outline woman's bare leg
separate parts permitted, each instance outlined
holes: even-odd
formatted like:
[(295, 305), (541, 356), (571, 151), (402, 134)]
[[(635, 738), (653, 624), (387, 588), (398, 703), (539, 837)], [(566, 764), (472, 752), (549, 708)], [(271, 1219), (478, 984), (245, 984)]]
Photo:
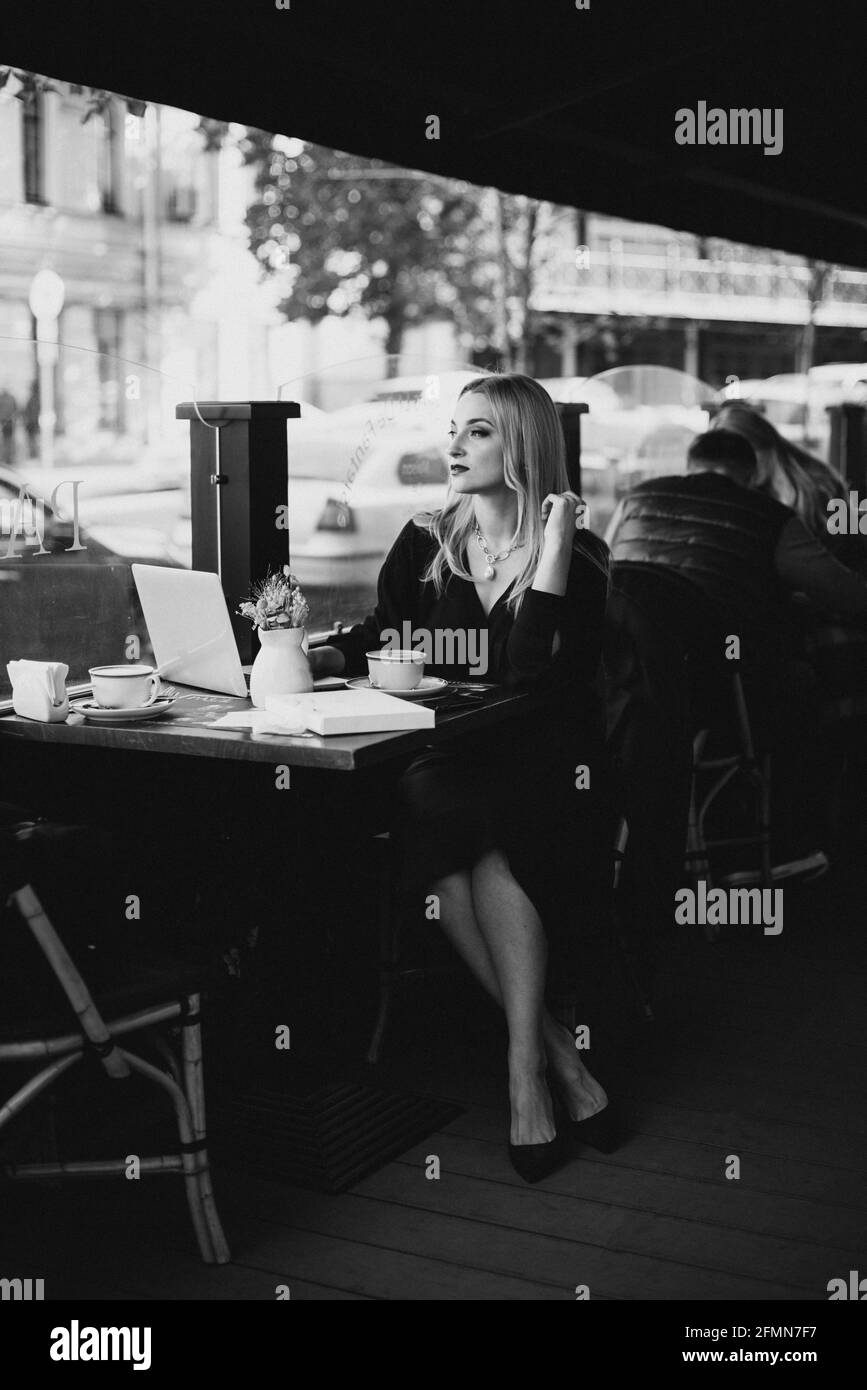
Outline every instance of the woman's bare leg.
[(498, 1004), (503, 1005), (499, 981), (485, 940), (481, 933), (474, 909), (471, 885), (471, 871), (467, 869), (447, 875), (433, 884), (431, 890), (439, 899), (439, 924), (447, 937), (486, 991)]
[(488, 948), (500, 989), (509, 1035), (508, 1060), (512, 1114), (511, 1137), (512, 1144), (546, 1143), (555, 1137), (553, 1108), (545, 1077), (547, 1063), (543, 1027), (545, 977), (547, 962), (547, 942), (538, 913), (511, 873), (504, 852), (493, 848), (478, 859), (471, 872), (472, 897), (479, 929)]
[[(439, 898), (440, 924), (446, 935), (488, 994), (503, 1008), (503, 995), (498, 970), (477, 916), (471, 870), (463, 870), (444, 877), (431, 886)], [(605, 1092), (581, 1062), (570, 1033), (543, 1006), (541, 1020), (542, 1034), (548, 1061), (559, 1077), (565, 1093), (570, 1117), (582, 1120), (602, 1109), (607, 1102)], [(538, 923), (538, 915), (512, 876), (504, 856), (500, 856), (498, 873), (505, 878), (507, 891), (512, 892), (512, 885)], [(523, 1138), (516, 1139), (513, 1125), (512, 1142), (544, 1142), (544, 1139)], [(477, 893), (484, 890), (480, 882), (474, 887)], [(544, 979), (544, 954), (541, 973)]]

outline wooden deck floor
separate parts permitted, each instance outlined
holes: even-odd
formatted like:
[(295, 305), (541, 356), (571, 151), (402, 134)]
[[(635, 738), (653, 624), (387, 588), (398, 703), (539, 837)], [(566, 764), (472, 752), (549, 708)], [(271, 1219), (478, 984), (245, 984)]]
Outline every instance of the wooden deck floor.
[[(827, 1280), (867, 1266), (867, 1031), (864, 1027), (867, 944), (864, 931), (865, 869), (849, 864), (823, 883), (787, 892), (784, 932), (769, 938), (756, 928), (711, 946), (689, 927), (666, 941), (655, 1025), (628, 1037), (610, 1080), (629, 1126), (627, 1142), (611, 1157), (586, 1153), (535, 1189), (521, 1183), (504, 1154), (506, 1116), (500, 1035), (468, 990), (432, 981), (416, 986), (397, 1016), (383, 1079), (455, 1100), (465, 1108), (459, 1118), (342, 1196), (326, 1196), (230, 1171), (217, 1172), (217, 1196), (234, 1254), (227, 1268), (206, 1268), (197, 1259), (179, 1184), (172, 1178), (74, 1189), (21, 1188), (3, 1224), (3, 1268), (45, 1279), (47, 1297), (273, 1300), (280, 1284), (301, 1300), (573, 1300), (581, 1283), (595, 1300), (827, 1300)], [(728, 1155), (740, 1157), (740, 1179), (724, 1178)], [(441, 1178), (425, 1178), (426, 1157), (439, 1156)]]

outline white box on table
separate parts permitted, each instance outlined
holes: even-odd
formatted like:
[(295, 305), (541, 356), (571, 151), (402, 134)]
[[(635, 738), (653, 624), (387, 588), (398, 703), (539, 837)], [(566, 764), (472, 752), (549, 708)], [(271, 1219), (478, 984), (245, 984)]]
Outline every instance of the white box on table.
[(308, 729), (320, 735), (329, 735), (384, 732), (435, 728), (434, 710), (379, 691), (346, 691), (323, 691), (294, 695), (271, 696), (266, 699), (266, 710), (276, 713), (301, 713)]

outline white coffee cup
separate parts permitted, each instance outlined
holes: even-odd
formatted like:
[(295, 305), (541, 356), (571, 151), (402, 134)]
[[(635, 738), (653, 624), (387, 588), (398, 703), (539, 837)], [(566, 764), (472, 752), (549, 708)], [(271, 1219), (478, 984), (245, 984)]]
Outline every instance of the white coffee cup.
[(143, 708), (151, 705), (157, 698), (161, 684), (160, 679), (149, 666), (123, 664), (89, 669), (94, 700), (101, 708), (112, 709)]
[(425, 659), (424, 653), (410, 650), (384, 650), (367, 653), (370, 687), (386, 690), (408, 690), (416, 688), (423, 679)]

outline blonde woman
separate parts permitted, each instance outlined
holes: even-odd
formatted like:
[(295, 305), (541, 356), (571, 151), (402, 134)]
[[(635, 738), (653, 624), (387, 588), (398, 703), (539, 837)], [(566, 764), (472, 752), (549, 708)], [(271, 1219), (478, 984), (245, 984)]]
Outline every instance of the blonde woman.
[[(522, 375), (501, 375), (468, 382), (457, 401), (449, 435), (450, 488), (443, 510), (409, 522), (397, 538), (380, 572), (376, 612), (329, 646), (311, 652), (315, 674), (366, 673), (365, 653), (380, 646), (386, 629), (401, 632), (406, 619), (435, 638), (437, 631), (465, 632), (488, 651), (484, 681), (531, 688), (545, 696), (544, 708), (449, 748), (439, 745), (418, 756), (402, 777), (394, 827), (401, 850), (405, 889), (421, 915), (428, 893), (439, 897), (440, 925), (484, 988), (503, 1008), (507, 1022), (511, 1161), (522, 1178), (535, 1183), (566, 1161), (566, 1134), (606, 1150), (614, 1146), (612, 1114), (605, 1091), (582, 1063), (571, 1035), (544, 1007), (549, 939), (562, 937), (582, 914), (582, 869), (588, 870), (588, 791), (581, 788), (580, 766), (601, 774), (599, 712), (594, 685), (600, 659), (608, 574), (607, 549), (585, 529), (585, 505), (568, 487), (564, 440), (555, 405), (539, 384)], [(466, 681), (475, 673), (465, 665), (428, 665), (427, 673)], [(569, 1121), (558, 1128), (548, 1078), (553, 1078)]]

